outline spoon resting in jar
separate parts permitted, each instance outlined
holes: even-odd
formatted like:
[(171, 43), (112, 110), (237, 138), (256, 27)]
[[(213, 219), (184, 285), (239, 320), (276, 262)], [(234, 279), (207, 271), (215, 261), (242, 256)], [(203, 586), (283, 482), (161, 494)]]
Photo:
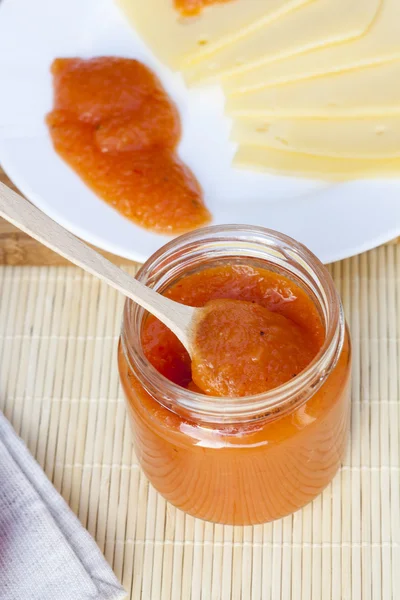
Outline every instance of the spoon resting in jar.
[[(265, 367), (274, 362), (277, 343), (281, 351), (288, 349), (295, 358), (300, 370), (306, 367), (315, 353), (314, 348), (305, 348), (303, 337), (297, 326), (283, 316), (270, 311), (262, 306), (245, 301), (226, 299), (208, 301), (204, 307), (194, 308), (174, 301), (147, 287), (118, 267), (50, 218), (28, 201), (5, 185), (0, 183), (0, 216), (49, 248), (116, 289), (156, 317), (174, 333), (187, 351), (192, 361), (192, 376), (194, 382), (204, 393), (223, 396), (245, 395), (259, 393), (286, 382), (290, 376), (282, 368), (270, 383), (266, 384)], [(243, 372), (246, 372), (246, 387), (239, 387), (243, 382)]]

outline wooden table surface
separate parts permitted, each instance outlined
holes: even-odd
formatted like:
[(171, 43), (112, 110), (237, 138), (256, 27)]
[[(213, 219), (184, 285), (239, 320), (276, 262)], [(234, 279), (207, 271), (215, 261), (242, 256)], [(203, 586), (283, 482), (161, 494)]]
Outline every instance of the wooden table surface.
[[(0, 265), (10, 265), (14, 266), (19, 265), (31, 266), (46, 265), (70, 265), (68, 261), (52, 251), (0, 218)], [(115, 263), (120, 265), (135, 264), (128, 260), (100, 250), (98, 250), (105, 256)], [(0, 165), (0, 181), (8, 185), (18, 191), (4, 172)], [(393, 243), (400, 243), (400, 237)]]

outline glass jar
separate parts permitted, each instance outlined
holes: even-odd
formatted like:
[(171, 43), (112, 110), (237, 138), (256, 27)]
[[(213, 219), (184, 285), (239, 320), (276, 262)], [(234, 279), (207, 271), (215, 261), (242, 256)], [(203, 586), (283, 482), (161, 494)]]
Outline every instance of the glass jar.
[(287, 383), (264, 394), (239, 398), (211, 397), (178, 386), (161, 375), (145, 357), (141, 344), (141, 332), (147, 312), (128, 299), (125, 305), (118, 358), (120, 375), (131, 421), (137, 458), (150, 482), (170, 503), (196, 517), (224, 524), (247, 525), (267, 522), (292, 513), (315, 498), (332, 479), (344, 455), (348, 435), (350, 411), (350, 344), (340, 299), (328, 271), (304, 246), (281, 234), (257, 227), (232, 225), (206, 228), (179, 237), (162, 248), (147, 261), (136, 276), (143, 283), (161, 293), (187, 274), (206, 268), (232, 263), (265, 268), (286, 275), (307, 292), (319, 310), (326, 332), (325, 342), (319, 353), (306, 369)]

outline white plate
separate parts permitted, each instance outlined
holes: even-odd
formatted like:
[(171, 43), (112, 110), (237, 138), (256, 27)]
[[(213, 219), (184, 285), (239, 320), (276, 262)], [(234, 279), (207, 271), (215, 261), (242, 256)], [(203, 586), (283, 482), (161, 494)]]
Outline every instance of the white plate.
[(179, 151), (181, 156), (194, 171), (204, 190), (206, 202), (212, 213), (214, 224), (229, 223), (256, 224), (282, 231), (304, 243), (325, 262), (341, 259), (371, 248), (400, 234), (400, 181), (362, 181), (333, 185), (293, 178), (278, 177), (234, 169), (229, 165), (235, 148), (228, 140), (230, 123), (223, 115), (223, 94), (218, 88), (197, 91), (187, 90), (179, 74), (172, 73), (160, 64), (131, 29), (111, 0), (3, 0), (0, 6), (0, 162), (13, 181), (34, 203), (57, 221), (87, 241), (118, 255), (141, 261), (147, 258), (168, 239), (139, 228), (124, 218), (95, 196), (54, 152), (44, 122), (45, 115), (52, 107), (52, 89), (49, 68), (54, 57), (113, 55), (138, 58), (156, 71), (180, 110), (184, 132)]

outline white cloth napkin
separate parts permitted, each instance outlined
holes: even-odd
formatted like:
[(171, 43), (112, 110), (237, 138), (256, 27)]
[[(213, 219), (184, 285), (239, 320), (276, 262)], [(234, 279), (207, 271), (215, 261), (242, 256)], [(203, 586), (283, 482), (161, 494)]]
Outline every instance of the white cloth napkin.
[(4, 416), (0, 413), (0, 600), (118, 600), (126, 597), (126, 593), (120, 585), (96, 544), (52, 485)]

